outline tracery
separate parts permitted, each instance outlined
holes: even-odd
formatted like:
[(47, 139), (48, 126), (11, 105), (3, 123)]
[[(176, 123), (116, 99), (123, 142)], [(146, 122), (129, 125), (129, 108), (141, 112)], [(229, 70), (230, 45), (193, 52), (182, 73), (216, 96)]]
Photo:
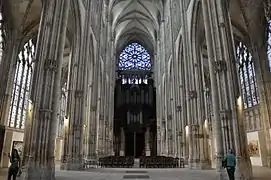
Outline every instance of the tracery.
[(253, 61), (252, 56), (249, 50), (246, 45), (241, 42), (240, 41), (237, 45), (237, 64), (240, 81), (241, 88), (242, 92), (243, 104), (245, 109), (248, 108), (255, 106), (259, 104), (259, 99), (258, 88), (256, 82), (255, 74), (255, 70)]
[(4, 23), (4, 19), (1, 12), (0, 13), (0, 62), (1, 64), (4, 49), (6, 36), (5, 34)]
[(20, 129), (24, 129), (25, 125), (25, 123), (29, 101), (29, 94), (31, 81), (33, 70), (33, 62), (35, 50), (35, 46), (34, 42), (31, 38), (28, 42), (26, 42), (22, 49), (19, 53), (18, 55), (16, 68), (15, 75), (13, 83), (12, 98), (10, 108), (9, 119), (8, 126), (14, 128)]
[(121, 53), (119, 57), (118, 67), (117, 68), (119, 72), (119, 78), (122, 79), (122, 84), (147, 84), (148, 82), (149, 73), (151, 69), (151, 57), (147, 50), (141, 45), (138, 43), (134, 42), (134, 43), (129, 44)]
[(271, 72), (271, 19), (268, 23), (268, 37), (267, 41), (268, 43), (268, 47), (267, 51), (269, 63), (269, 69)]
[(151, 64), (150, 55), (146, 49), (141, 45), (137, 43), (133, 43), (129, 45), (122, 51), (120, 55), (118, 69), (121, 70), (150, 70), (151, 68)]

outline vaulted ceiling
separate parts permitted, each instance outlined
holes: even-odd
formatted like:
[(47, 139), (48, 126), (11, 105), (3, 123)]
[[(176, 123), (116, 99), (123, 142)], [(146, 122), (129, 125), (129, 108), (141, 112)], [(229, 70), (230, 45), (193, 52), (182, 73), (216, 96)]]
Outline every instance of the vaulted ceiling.
[(162, 13), (162, 0), (110, 0), (110, 7), (112, 27), (112, 31), (114, 36), (115, 41), (115, 45), (117, 49), (117, 52), (119, 52), (128, 44), (132, 42), (138, 42), (147, 48), (149, 52), (153, 52), (158, 32), (159, 26), (160, 17)]

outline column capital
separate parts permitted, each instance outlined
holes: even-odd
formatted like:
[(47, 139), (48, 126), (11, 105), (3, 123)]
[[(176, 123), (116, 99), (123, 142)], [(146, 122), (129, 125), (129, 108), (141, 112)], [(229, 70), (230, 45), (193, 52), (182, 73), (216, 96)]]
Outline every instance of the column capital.
[(104, 120), (104, 115), (100, 114), (99, 117), (100, 120)]
[(197, 124), (192, 124), (191, 127), (192, 132), (197, 132), (199, 129), (199, 125)]
[(90, 109), (91, 112), (93, 112), (97, 110), (97, 106), (91, 106)]
[(176, 107), (176, 111), (179, 112), (182, 110), (182, 106), (181, 105), (177, 105)]
[(221, 120), (229, 120), (231, 115), (231, 110), (227, 109), (223, 109), (225, 110), (220, 110), (220, 114)]
[(189, 99), (193, 99), (197, 98), (197, 92), (194, 90), (190, 90), (188, 93)]
[(52, 114), (53, 111), (50, 109), (41, 109), (39, 110), (40, 116), (41, 117), (48, 119), (46, 118), (51, 118)]
[(220, 60), (218, 61), (214, 61), (214, 69), (215, 73), (219, 73), (223, 72), (227, 70), (227, 65), (225, 60)]
[(47, 70), (56, 71), (57, 67), (57, 61), (54, 59), (46, 59), (44, 63), (44, 70)]
[(84, 91), (82, 90), (75, 90), (74, 94), (75, 92), (75, 97), (83, 97)]

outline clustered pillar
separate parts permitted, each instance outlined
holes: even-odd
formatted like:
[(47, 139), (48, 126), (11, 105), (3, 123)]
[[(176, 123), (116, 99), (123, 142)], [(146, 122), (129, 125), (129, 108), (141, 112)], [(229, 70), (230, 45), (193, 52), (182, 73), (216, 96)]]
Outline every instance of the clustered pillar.
[[(188, 26), (189, 22), (185, 15), (186, 11), (186, 7), (185, 2), (181, 2), (182, 8), (181, 25), (182, 23), (180, 43), (177, 55), (172, 55), (173, 60), (170, 58), (165, 60), (165, 46), (166, 42), (170, 37), (165, 38), (165, 21), (166, 17), (162, 17), (160, 24), (160, 35), (157, 41), (157, 55), (156, 59), (160, 62), (155, 66), (157, 74), (156, 80), (157, 106), (157, 155), (176, 156), (183, 158), (190, 168), (203, 169), (208, 169), (214, 166), (216, 167), (218, 178), (223, 179), (227, 178), (226, 173), (222, 165), (222, 160), (229, 149), (235, 150), (237, 157), (237, 179), (244, 177), (248, 180), (251, 176), (251, 165), (246, 151), (244, 150), (248, 147), (241, 142), (246, 142), (246, 137), (240, 135), (245, 132), (242, 121), (243, 113), (240, 102), (238, 102), (240, 89), (236, 88), (238, 84), (234, 65), (235, 59), (233, 38), (227, 6), (220, 1), (203, 0), (199, 3), (204, 23), (205, 37), (204, 45), (195, 45), (196, 39), (196, 34), (190, 34)], [(190, 38), (187, 37), (192, 37), (192, 44)], [(174, 61), (169, 64), (168, 61)]]
[[(157, 155), (170, 156), (183, 158), (190, 168), (209, 169), (213, 160), (217, 171), (218, 179), (226, 179), (226, 174), (221, 162), (227, 150), (234, 149), (237, 157), (236, 179), (251, 179), (251, 165), (246, 151), (247, 147), (241, 142), (246, 142), (243, 125), (243, 108), (236, 80), (235, 62), (232, 32), (227, 7), (222, 4), (222, 0), (213, 1), (209, 0), (201, 0), (201, 11), (204, 23), (205, 39), (207, 53), (203, 56), (203, 50), (189, 42), (188, 21), (185, 15), (186, 6), (182, 0), (181, 22), (183, 27), (181, 33), (183, 37), (180, 41), (179, 53), (167, 59), (165, 50), (167, 46), (165, 34), (169, 19), (162, 17), (159, 26), (159, 36), (156, 43), (155, 58), (157, 63), (155, 69), (157, 116)], [(69, 68), (67, 113), (65, 121), (65, 135), (62, 162), (62, 169), (73, 170), (82, 170), (85, 160), (96, 160), (100, 157), (114, 155), (113, 143), (115, 62), (116, 54), (112, 51), (116, 48), (109, 17), (105, 18), (108, 26), (103, 29), (107, 37), (106, 56), (95, 50), (95, 45), (99, 44), (99, 39), (94, 37), (91, 27), (92, 7), (91, 2), (86, 2), (86, 15), (81, 29), (77, 28), (72, 42)], [(60, 90), (61, 69), (65, 42), (70, 0), (52, 0), (43, 2), (37, 47), (33, 85), (31, 96), (31, 107), (33, 108), (26, 126), (24, 153), (24, 170), (22, 178), (26, 180), (42, 179), (55, 180), (55, 159), (54, 155), (58, 109)], [(256, 70), (263, 74), (263, 79), (258, 78), (263, 90), (270, 89), (270, 84), (266, 83), (268, 73), (261, 69), (260, 58), (267, 52), (260, 51), (259, 37), (251, 37), (253, 53), (257, 60)], [(5, 109), (10, 95), (6, 93), (9, 89), (1, 87), (0, 106), (1, 126), (7, 115)], [(11, 63), (16, 61), (18, 50), (15, 38), (8, 45), (8, 55), (3, 59), (11, 59)], [(153, 143), (149, 126), (145, 133), (145, 155), (150, 157)], [(269, 120), (267, 95), (271, 93), (269, 91), (261, 94), (263, 100), (261, 110), (266, 113), (262, 116)], [(121, 127), (120, 138), (120, 156), (125, 156), (125, 131)], [(270, 1), (265, 1), (266, 11), (266, 17), (270, 20)], [(270, 141), (270, 126), (265, 121), (266, 138)], [(5, 61), (1, 68), (9, 69), (10, 64)], [(5, 86), (10, 79), (0, 80)], [(214, 145), (213, 149), (209, 148), (210, 144)], [(14, 37), (18, 36), (13, 31)], [(205, 68), (204, 64), (208, 64)]]
[(27, 126), (28, 131), (26, 132), (27, 142), (24, 143), (29, 145), (25, 151), (26, 160), (24, 165), (25, 169), (22, 179), (31, 180), (44, 179), (51, 180), (55, 179), (55, 158), (54, 156), (57, 121), (57, 117), (60, 91), (61, 67), (62, 65), (63, 53), (66, 35), (66, 31), (70, 1), (68, 0), (53, 0), (43, 2), (43, 10), (41, 16), (40, 28), (37, 45), (36, 58), (36, 65), (34, 73), (33, 88), (31, 99), (33, 104), (32, 119), (28, 122)]

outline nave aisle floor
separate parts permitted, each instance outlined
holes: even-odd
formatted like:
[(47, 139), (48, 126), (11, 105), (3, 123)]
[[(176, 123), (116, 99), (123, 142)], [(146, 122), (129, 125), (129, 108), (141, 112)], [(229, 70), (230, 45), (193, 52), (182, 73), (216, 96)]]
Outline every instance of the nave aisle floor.
[[(118, 169), (120, 168), (112, 169), (93, 169), (89, 171), (61, 171), (58, 166), (56, 169), (56, 180), (115, 180), (201, 180), (205, 179), (211, 180), (215, 180), (215, 174), (214, 170), (203, 170), (205, 171), (197, 170), (190, 170), (186, 168), (184, 169)], [(253, 167), (254, 180), (271, 180), (271, 169), (260, 167)], [(6, 180), (7, 169), (0, 169), (0, 180)]]

